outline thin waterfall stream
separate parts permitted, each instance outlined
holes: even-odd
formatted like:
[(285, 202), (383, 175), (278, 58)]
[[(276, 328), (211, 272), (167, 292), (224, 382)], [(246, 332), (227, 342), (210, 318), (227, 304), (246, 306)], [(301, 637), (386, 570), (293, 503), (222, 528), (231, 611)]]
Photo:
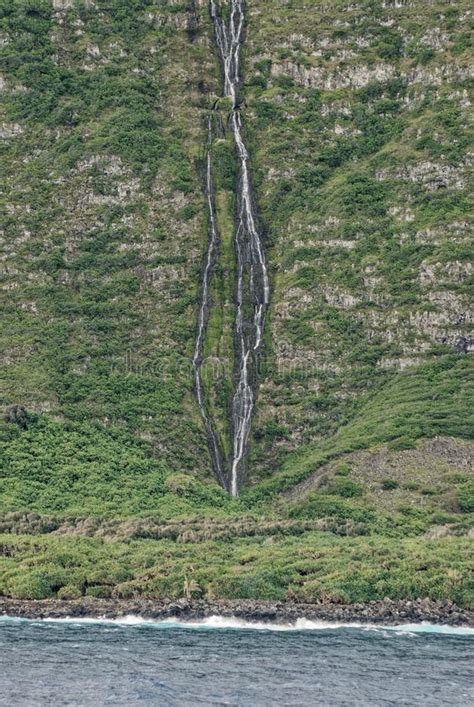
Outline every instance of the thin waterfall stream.
[(211, 151), (213, 138), (212, 125), (212, 115), (209, 114), (206, 171), (206, 194), (209, 220), (208, 237), (208, 246), (202, 275), (201, 296), (198, 317), (198, 326), (193, 357), (194, 383), (196, 397), (202, 416), (210, 449), (214, 473), (223, 487), (227, 489), (228, 485), (222, 452), (214, 425), (206, 407), (202, 374), (202, 368), (204, 340), (209, 315), (210, 299), (210, 284), (213, 267), (216, 261), (219, 242), (219, 237), (216, 219), (212, 173), (212, 160)]
[(206, 409), (201, 373), (203, 343), (209, 307), (209, 285), (219, 240), (212, 191), (212, 121), (209, 117), (209, 132), (207, 158), (207, 176), (206, 187), (209, 216), (209, 240), (205, 266), (203, 272), (202, 291), (194, 358), (195, 384), (196, 394), (205, 425), (215, 473), (221, 484), (234, 496), (238, 496), (245, 475), (251, 427), (256, 395), (256, 358), (262, 346), (265, 315), (270, 296), (270, 288), (264, 250), (258, 227), (254, 200), (249, 171), (249, 154), (244, 141), (242, 118), (239, 102), (240, 78), (240, 53), (243, 40), (244, 18), (244, 0), (230, 0), (230, 17), (228, 21), (223, 18), (214, 0), (210, 0), (210, 13), (223, 74), (223, 95), (232, 100), (232, 112), (229, 123), (233, 135), (239, 166), (239, 173), (236, 191), (236, 213), (235, 236), (236, 270), (234, 341), (234, 374), (235, 384), (231, 407), (231, 448), (230, 459), (225, 464), (213, 423)]

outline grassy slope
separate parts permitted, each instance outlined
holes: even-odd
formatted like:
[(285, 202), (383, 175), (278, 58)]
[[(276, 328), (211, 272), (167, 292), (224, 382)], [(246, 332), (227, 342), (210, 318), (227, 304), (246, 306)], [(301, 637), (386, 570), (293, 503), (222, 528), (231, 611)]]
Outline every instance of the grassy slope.
[[(205, 138), (205, 111), (218, 87), (205, 8), (199, 10), (198, 32), (185, 31), (192, 16), (187, 3), (97, 2), (93, 8), (53, 13), (50, 3), (3, 3), (6, 63), (5, 152), (8, 178), (6, 244), (5, 406), (21, 402), (30, 411), (27, 429), (5, 422), (1, 507), (9, 514), (1, 541), (4, 555), (0, 591), (19, 597), (94, 595), (182, 595), (185, 578), (193, 580), (193, 593), (206, 596), (360, 600), (379, 597), (448, 596), (463, 604), (470, 602), (467, 529), (472, 522), (472, 488), (469, 471), (449, 461), (437, 486), (415, 488), (426, 470), (411, 467), (402, 451), (436, 435), (472, 437), (472, 365), (456, 348), (468, 331), (465, 151), (466, 34), (460, 10), (412, 3), (409, 10), (363, 3), (348, 11), (336, 2), (327, 9), (297, 1), (288, 6), (251, 1), (246, 51), (246, 119), (274, 286), (249, 485), (240, 501), (228, 499), (209, 476), (208, 454), (191, 391), (190, 367), (199, 267), (205, 235), (205, 210), (198, 167)], [(232, 184), (233, 161), (226, 135), (213, 149), (223, 245), (206, 352), (225, 364), (229, 356)], [(374, 455), (386, 443), (398, 450), (397, 473), (412, 502), (398, 504), (388, 482), (381, 504), (343, 456), (368, 447)], [(78, 528), (88, 518), (155, 519), (161, 533), (123, 528), (78, 539)], [(327, 484), (291, 500), (283, 494), (334, 459), (336, 464)], [(214, 385), (221, 426), (230, 390), (224, 377)], [(425, 534), (440, 524), (453, 536), (430, 540)], [(184, 531), (170, 539), (162, 529), (178, 520)], [(35, 515), (50, 518), (35, 530)], [(49, 534), (66, 518), (66, 528)]]
[[(450, 354), (472, 331), (469, 294), (472, 284), (469, 238), (469, 157), (470, 130), (467, 25), (463, 2), (456, 10), (434, 2), (427, 13), (424, 3), (413, 2), (398, 9), (393, 3), (359, 2), (348, 7), (344, 1), (329, 4), (294, 2), (288, 7), (256, 1), (249, 4), (250, 20), (246, 49), (248, 120), (262, 216), (266, 228), (273, 272), (273, 304), (267, 346), (270, 371), (260, 393), (253, 471), (267, 476), (295, 451), (330, 437), (342, 424), (356, 424), (373, 395), (381, 402), (400, 372)], [(453, 408), (447, 424), (461, 431), (463, 410)], [(388, 392), (386, 414), (390, 416), (391, 396)], [(421, 425), (415, 425), (413, 435), (421, 434)]]
[[(178, 4), (168, 17), (148, 3), (114, 3), (55, 13), (50, 2), (3, 2), (5, 34), (5, 124), (17, 132), (4, 142), (7, 179), (5, 249), (10, 262), (6, 271), (6, 314), (2, 345), (7, 369), (4, 404), (21, 403), (30, 410), (87, 425), (91, 421), (110, 430), (112, 441), (116, 430), (143, 437), (167, 468), (206, 473), (206, 445), (190, 391), (190, 367), (187, 354), (192, 348), (197, 281), (203, 244), (205, 211), (197, 165), (202, 142), (198, 81), (205, 51), (174, 26), (186, 26), (187, 14)], [(186, 57), (186, 68), (174, 62), (175, 52)]]

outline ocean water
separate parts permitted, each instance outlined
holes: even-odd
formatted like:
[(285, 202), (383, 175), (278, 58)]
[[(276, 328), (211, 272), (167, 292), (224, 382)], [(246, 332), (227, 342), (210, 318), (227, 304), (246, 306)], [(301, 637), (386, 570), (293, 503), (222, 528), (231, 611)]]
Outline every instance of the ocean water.
[(387, 628), (373, 628), (300, 622), (296, 627), (256, 625), (250, 626), (244, 622), (216, 618), (185, 625), (173, 620), (152, 623), (131, 616), (119, 621), (63, 620), (32, 621), (0, 618), (0, 705), (23, 707), (45, 705), (174, 705), (178, 706), (211, 705), (312, 705), (474, 705), (473, 630), (416, 625)]

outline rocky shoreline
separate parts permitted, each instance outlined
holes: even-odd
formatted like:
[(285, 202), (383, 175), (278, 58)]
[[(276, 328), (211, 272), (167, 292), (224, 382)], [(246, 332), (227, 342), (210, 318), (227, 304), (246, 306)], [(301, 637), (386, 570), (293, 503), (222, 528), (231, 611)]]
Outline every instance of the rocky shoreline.
[(427, 599), (420, 599), (413, 601), (395, 601), (388, 599), (361, 604), (342, 605), (338, 604), (307, 604), (252, 600), (228, 600), (204, 601), (200, 600), (110, 599), (99, 599), (85, 598), (74, 600), (49, 599), (45, 600), (22, 600), (0, 597), (0, 613), (4, 616), (33, 619), (56, 618), (93, 618), (116, 619), (130, 615), (157, 620), (175, 617), (183, 621), (203, 619), (212, 616), (235, 618), (251, 622), (283, 624), (293, 624), (299, 619), (346, 623), (379, 624), (390, 625), (426, 622), (442, 625), (474, 627), (474, 611), (458, 607), (449, 601), (438, 602)]

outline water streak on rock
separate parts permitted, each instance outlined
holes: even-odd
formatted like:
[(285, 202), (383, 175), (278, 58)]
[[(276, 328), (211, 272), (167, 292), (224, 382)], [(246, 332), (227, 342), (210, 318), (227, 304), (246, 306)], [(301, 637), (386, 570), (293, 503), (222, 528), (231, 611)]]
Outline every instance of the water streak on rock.
[(258, 228), (249, 171), (249, 155), (244, 141), (239, 100), (240, 76), (240, 55), (243, 38), (244, 18), (244, 0), (231, 0), (230, 18), (227, 23), (220, 14), (215, 2), (211, 0), (210, 9), (224, 76), (224, 95), (232, 99), (231, 127), (234, 137), (240, 168), (237, 196), (236, 250), (237, 258), (237, 272), (235, 334), (235, 373), (236, 383), (232, 405), (232, 454), (230, 480), (230, 492), (237, 497), (244, 476), (252, 418), (255, 402), (256, 375), (254, 368), (254, 358), (262, 344), (265, 313), (270, 294), (269, 281), (262, 241)]
[[(234, 496), (238, 496), (245, 475), (256, 390), (256, 358), (262, 346), (265, 317), (270, 295), (270, 288), (264, 250), (258, 226), (249, 169), (249, 154), (244, 140), (242, 119), (239, 101), (240, 79), (240, 55), (243, 39), (244, 17), (244, 0), (230, 0), (230, 16), (227, 22), (222, 16), (214, 0), (210, 0), (210, 12), (222, 67), (224, 96), (232, 100), (232, 112), (229, 123), (234, 139), (239, 166), (239, 174), (236, 192), (237, 209), (235, 235), (236, 273), (234, 341), (234, 367), (235, 385), (231, 408), (231, 449), (228, 474), (224, 473), (222, 455), (213, 426), (205, 407), (200, 368), (202, 357), (203, 341), (209, 305), (209, 281), (218, 240), (212, 192), (211, 153), (209, 144), (207, 167), (207, 191), (210, 225), (210, 235), (206, 264), (203, 276), (202, 297), (194, 360), (196, 394), (205, 423), (216, 475), (222, 484)], [(212, 142), (211, 126), (208, 141)]]
[(210, 296), (210, 283), (219, 245), (219, 236), (217, 227), (213, 190), (211, 149), (212, 145), (212, 116), (210, 115), (208, 121), (208, 134), (206, 176), (206, 191), (209, 219), (209, 231), (208, 246), (202, 276), (201, 297), (198, 318), (198, 327), (193, 358), (194, 382), (196, 396), (205, 427), (212, 460), (214, 473), (223, 487), (227, 489), (227, 476), (223, 462), (223, 456), (212, 419), (207, 410), (205, 400), (202, 376), (202, 367), (204, 339), (209, 314)]

